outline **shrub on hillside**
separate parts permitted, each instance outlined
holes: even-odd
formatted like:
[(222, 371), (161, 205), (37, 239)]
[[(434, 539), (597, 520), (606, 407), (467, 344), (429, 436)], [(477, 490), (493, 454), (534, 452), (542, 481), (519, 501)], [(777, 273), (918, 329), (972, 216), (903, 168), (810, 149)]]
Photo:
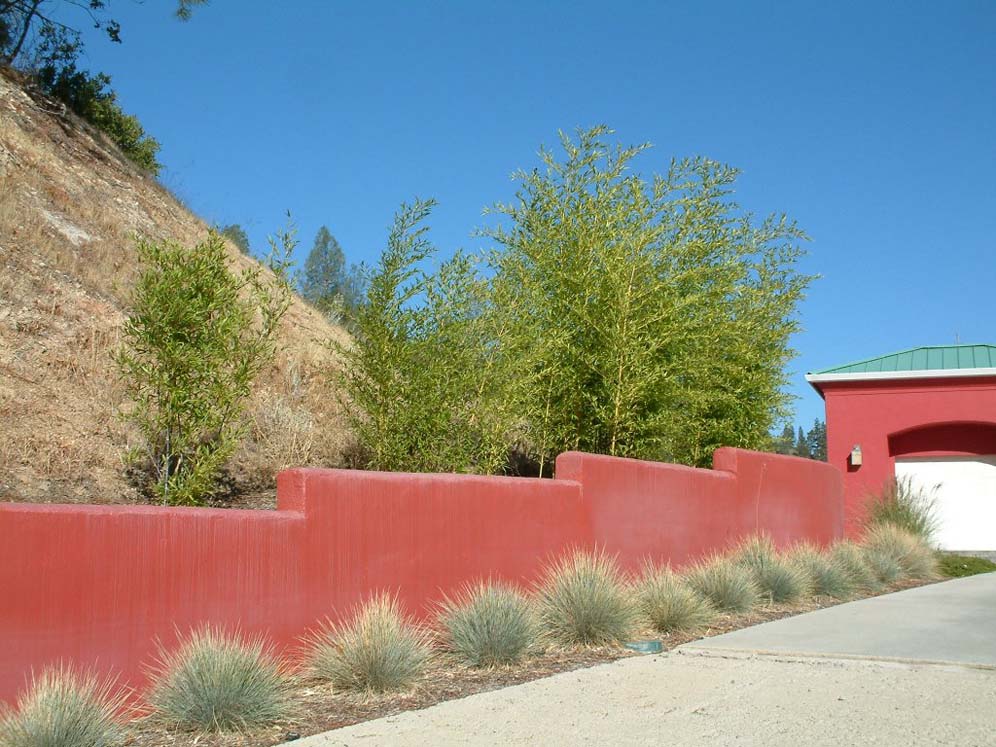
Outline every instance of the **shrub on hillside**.
[(891, 523), (872, 525), (866, 532), (862, 542), (867, 555), (881, 555), (894, 561), (900, 570), (900, 575), (916, 579), (928, 579), (937, 576), (937, 560), (934, 552), (921, 537)]
[[(138, 426), (144, 442), (136, 452), (151, 471), (155, 493), (166, 504), (198, 504), (213, 492), (221, 469), (245, 432), (243, 413), (255, 379), (274, 354), (277, 328), (290, 302), (290, 289), (282, 273), (269, 274), (256, 264), (237, 273), (230, 270), (224, 240), (212, 230), (207, 239), (191, 249), (170, 241), (159, 243), (139, 241), (137, 258), (141, 267), (124, 333), (125, 343), (116, 360), (135, 405), (127, 417)], [(293, 249), (293, 235), (287, 233), (284, 252)]]
[(173, 651), (161, 651), (152, 673), (152, 688), (148, 697), (149, 704), (158, 718), (183, 728), (214, 731), (225, 730), (242, 730), (271, 723), (287, 715), (291, 707), (287, 678), (269, 646), (260, 638), (248, 638), (209, 626), (194, 631)]
[(591, 552), (578, 550), (561, 557), (547, 567), (536, 591), (540, 620), (545, 632), (555, 641), (564, 645), (593, 646), (623, 641), (631, 632), (634, 626), (636, 611), (627, 589), (625, 580), (615, 559), (600, 551)]
[(0, 743), (6, 747), (115, 747), (124, 743), (124, 731), (118, 716), (124, 706), (124, 694), (114, 692), (112, 681), (100, 679), (92, 673), (82, 673), (67, 667), (57, 667), (45, 670), (32, 680), (27, 690), (17, 701), (13, 708), (7, 708), (0, 704)]
[(646, 622), (656, 631), (665, 634), (673, 632), (685, 632), (694, 631), (708, 624), (716, 613), (709, 601), (690, 586), (668, 566), (658, 566), (648, 562), (644, 567), (642, 574), (636, 585), (636, 595), (639, 611)]
[(771, 538), (765, 535), (756, 535), (742, 541), (736, 550), (734, 556), (739, 563), (750, 571), (761, 593), (770, 597), (773, 602), (792, 602), (797, 600), (807, 592), (807, 573), (789, 558), (782, 558), (778, 553)]
[(720, 611), (736, 613), (747, 612), (757, 604), (760, 594), (760, 590), (754, 580), (752, 573), (733, 558), (717, 555), (698, 562), (684, 573), (684, 578), (691, 588), (707, 599)]
[(423, 672), (430, 657), (430, 642), (428, 634), (405, 617), (396, 598), (387, 594), (379, 594), (357, 609), (350, 618), (339, 624), (329, 624), (309, 638), (307, 659), (311, 670), (317, 677), (330, 682), (337, 689), (359, 692), (384, 692), (400, 690), (411, 686)]
[(860, 546), (849, 540), (844, 540), (835, 544), (831, 552), (832, 559), (841, 567), (853, 584), (856, 589), (864, 591), (876, 591), (880, 589), (882, 584), (877, 575), (870, 566), (865, 554)]
[(156, 157), (160, 148), (159, 142), (147, 134), (137, 117), (125, 113), (118, 102), (116, 93), (110, 88), (111, 78), (102, 72), (95, 75), (77, 69), (74, 63), (62, 67), (48, 66), (39, 71), (37, 79), (42, 90), (64, 103), (69, 109), (101, 130), (118, 146), (126, 157), (142, 170), (156, 176), (162, 168)]
[(446, 598), (440, 606), (438, 621), (444, 646), (464, 662), (472, 666), (494, 666), (518, 662), (535, 645), (538, 633), (538, 624), (528, 599), (509, 584), (498, 582), (482, 582), (467, 587), (453, 598)]
[(832, 597), (838, 599), (845, 599), (852, 595), (855, 589), (855, 583), (840, 562), (828, 552), (822, 551), (811, 543), (802, 543), (793, 548), (790, 556), (794, 564), (806, 573), (810, 592), (815, 595)]
[(937, 513), (937, 486), (929, 489), (918, 486), (910, 478), (892, 478), (886, 482), (881, 491), (868, 499), (866, 505), (866, 528), (886, 524), (898, 527), (920, 538), (927, 544), (934, 538), (939, 525), (939, 519)]

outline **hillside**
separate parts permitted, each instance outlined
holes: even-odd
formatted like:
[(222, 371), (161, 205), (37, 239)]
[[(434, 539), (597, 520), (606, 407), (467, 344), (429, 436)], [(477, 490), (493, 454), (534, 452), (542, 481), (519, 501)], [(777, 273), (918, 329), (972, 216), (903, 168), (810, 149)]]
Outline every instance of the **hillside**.
[[(111, 357), (119, 342), (129, 291), (135, 279), (134, 237), (170, 238), (189, 244), (205, 237), (208, 227), (154, 181), (139, 173), (107, 139), (53, 102), (29, 95), (8, 73), (0, 72), (0, 500), (59, 502), (127, 503), (143, 500), (126, 477), (122, 455), (135, 436), (117, 415), (125, 402)], [(252, 403), (250, 436), (232, 460), (230, 479), (239, 505), (269, 505), (276, 470), (289, 465), (333, 465), (338, 463), (346, 440), (334, 397), (327, 387), (329, 356), (323, 341), (344, 333), (296, 297), (284, 320), (277, 360), (265, 374)], [(253, 262), (230, 245), (233, 264)]]

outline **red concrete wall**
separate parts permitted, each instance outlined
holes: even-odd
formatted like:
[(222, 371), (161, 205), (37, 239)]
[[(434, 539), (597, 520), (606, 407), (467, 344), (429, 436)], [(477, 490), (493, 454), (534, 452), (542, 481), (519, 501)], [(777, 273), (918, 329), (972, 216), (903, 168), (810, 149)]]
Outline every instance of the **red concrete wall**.
[[(996, 377), (820, 383), (826, 402), (829, 463), (839, 468), (844, 476), (845, 530), (850, 537), (859, 534), (867, 498), (895, 474), (896, 456), (958, 455), (996, 453)], [(848, 461), (848, 457), (855, 444), (862, 448), (862, 466), (853, 468)]]
[(714, 453), (714, 470), (571, 452), (558, 456), (556, 476), (581, 482), (596, 542), (618, 556), (624, 567), (635, 571), (647, 558), (680, 566), (713, 550), (725, 548), (743, 537), (760, 531), (768, 532), (780, 547), (805, 538), (824, 545), (843, 535), (842, 481), (840, 471), (824, 463), (791, 457), (724, 448)]
[(279, 475), (277, 512), (145, 507), (0, 504), (0, 700), (12, 700), (31, 671), (62, 660), (95, 667), (138, 686), (159, 640), (170, 646), (177, 634), (206, 621), (266, 634), (282, 647), (295, 646), (300, 636), (324, 618), (340, 615), (375, 591), (396, 591), (411, 612), (425, 616), (430, 604), (467, 581), (490, 576), (529, 584), (547, 560), (573, 547), (605, 546), (631, 568), (646, 556), (678, 563), (725, 546), (730, 540), (757, 529), (769, 530), (781, 544), (803, 537), (823, 542), (839, 534), (841, 509), (840, 476), (825, 465), (791, 458), (725, 449), (716, 453), (717, 472), (573, 453), (560, 456), (557, 480), (300, 469)]

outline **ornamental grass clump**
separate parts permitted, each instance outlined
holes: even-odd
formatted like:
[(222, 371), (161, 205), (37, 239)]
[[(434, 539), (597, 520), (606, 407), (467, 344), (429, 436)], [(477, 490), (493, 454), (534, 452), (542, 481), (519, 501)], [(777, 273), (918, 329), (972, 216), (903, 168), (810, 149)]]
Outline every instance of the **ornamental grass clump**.
[(865, 549), (865, 559), (874, 576), (881, 586), (887, 586), (901, 579), (904, 576), (902, 568), (896, 559), (889, 554), (880, 550), (871, 550)]
[(805, 542), (795, 546), (790, 555), (792, 562), (806, 573), (810, 594), (838, 599), (846, 599), (855, 592), (855, 583), (841, 563), (829, 553), (822, 551), (811, 543)]
[(210, 731), (242, 731), (274, 722), (288, 715), (291, 708), (288, 678), (270, 646), (260, 637), (248, 637), (211, 626), (207, 626), (191, 632), (175, 651), (162, 651), (152, 673), (153, 686), (148, 699), (156, 716), (170, 724), (186, 729)]
[(741, 613), (749, 611), (758, 602), (760, 591), (750, 571), (738, 563), (734, 558), (715, 555), (692, 566), (683, 577), (690, 587), (704, 597), (717, 609), (724, 612)]
[(900, 576), (916, 579), (929, 579), (937, 576), (938, 568), (935, 553), (920, 536), (893, 524), (884, 523), (870, 526), (867, 530), (862, 543), (867, 554), (878, 554), (892, 559), (900, 568)]
[(920, 486), (908, 477), (897, 477), (889, 479), (880, 491), (867, 499), (865, 526), (869, 528), (882, 525), (890, 525), (902, 529), (928, 543), (934, 538), (939, 526), (938, 504), (937, 491), (940, 486), (926, 487)]
[(490, 667), (515, 663), (521, 660), (536, 644), (539, 629), (537, 621), (528, 599), (514, 587), (507, 583), (483, 581), (466, 587), (453, 598), (447, 598), (441, 603), (437, 618), (441, 637), (444, 647), (465, 663), (477, 667)]
[(329, 624), (312, 636), (309, 642), (307, 658), (312, 673), (320, 679), (330, 682), (336, 689), (355, 692), (382, 693), (409, 688), (424, 672), (431, 653), (429, 634), (405, 616), (396, 597), (382, 592), (355, 610), (351, 617), (338, 624)]
[(881, 589), (882, 584), (876, 572), (872, 569), (862, 548), (852, 541), (844, 540), (835, 544), (831, 552), (832, 559), (843, 569), (854, 585), (857, 590), (874, 592)]
[(636, 598), (639, 611), (644, 620), (657, 632), (665, 634), (675, 632), (689, 632), (697, 630), (708, 624), (715, 615), (715, 610), (706, 598), (692, 588), (668, 566), (658, 566), (648, 562), (645, 566), (636, 587)]
[(594, 646), (608, 644), (623, 640), (633, 631), (636, 615), (636, 610), (617, 562), (602, 551), (574, 551), (548, 566), (536, 591), (540, 622), (545, 633), (558, 644), (574, 646)]
[(799, 600), (807, 591), (807, 575), (804, 569), (793, 563), (791, 559), (779, 556), (771, 538), (765, 535), (756, 535), (741, 542), (734, 554), (736, 561), (750, 571), (762, 595), (769, 597), (774, 602), (788, 603)]
[(114, 691), (114, 681), (100, 679), (94, 673), (77, 671), (65, 666), (46, 669), (33, 679), (28, 689), (18, 700), (13, 709), (4, 708), (0, 703), (0, 743), (5, 747), (113, 747), (123, 744), (125, 733), (117, 715), (124, 709), (124, 693)]

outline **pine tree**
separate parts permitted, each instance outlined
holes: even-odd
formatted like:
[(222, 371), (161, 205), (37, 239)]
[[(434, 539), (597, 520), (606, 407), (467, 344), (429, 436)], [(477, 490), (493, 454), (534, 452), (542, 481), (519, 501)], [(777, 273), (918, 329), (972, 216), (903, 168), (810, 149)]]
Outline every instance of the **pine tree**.
[(807, 437), (801, 425), (798, 430), (798, 434), (794, 449), (795, 456), (806, 458), (811, 458), (811, 453)]
[(246, 255), (251, 255), (251, 249), (249, 239), (245, 230), (238, 224), (230, 224), (220, 229), (218, 233), (231, 241)]
[(340, 321), (348, 324), (355, 316), (356, 309), (364, 294), (365, 288), (361, 269), (352, 264), (348, 269), (342, 247), (324, 224), (316, 234), (313, 246), (306, 260), (303, 272), (298, 281), (300, 295), (324, 314), (336, 317)]
[(813, 428), (807, 433), (806, 440), (811, 458), (822, 461), (827, 461), (827, 436), (826, 423), (815, 418)]

